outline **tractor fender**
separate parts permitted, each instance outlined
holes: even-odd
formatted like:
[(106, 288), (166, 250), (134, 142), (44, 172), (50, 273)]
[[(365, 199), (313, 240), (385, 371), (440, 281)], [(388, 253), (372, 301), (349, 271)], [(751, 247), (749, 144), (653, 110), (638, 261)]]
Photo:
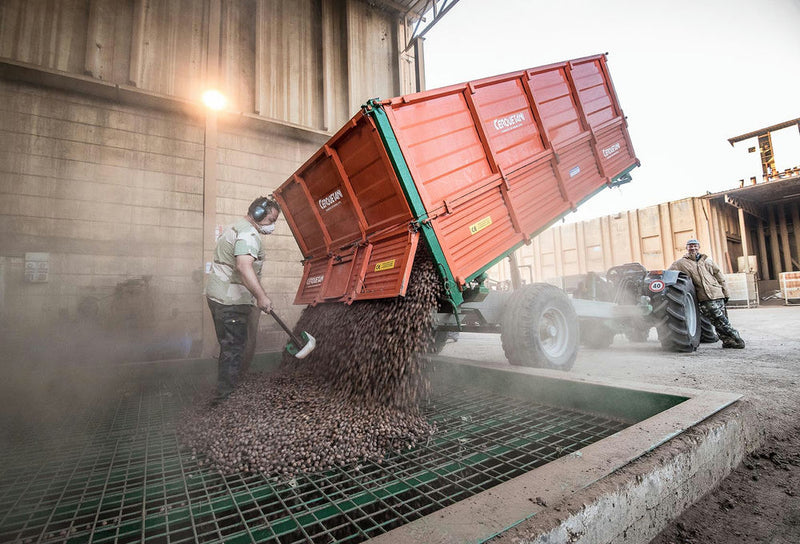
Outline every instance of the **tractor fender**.
[(676, 284), (679, 276), (680, 272), (676, 270), (652, 270), (647, 272), (643, 282), (644, 286), (644, 294), (647, 294), (648, 290), (652, 296), (652, 294), (660, 294), (668, 286)]

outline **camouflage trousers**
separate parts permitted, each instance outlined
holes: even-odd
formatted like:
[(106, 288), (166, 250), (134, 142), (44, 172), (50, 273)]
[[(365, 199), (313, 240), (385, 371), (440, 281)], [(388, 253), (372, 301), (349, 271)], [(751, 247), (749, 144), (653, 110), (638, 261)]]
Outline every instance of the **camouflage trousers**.
[(732, 339), (738, 336), (738, 331), (732, 327), (725, 312), (725, 304), (724, 299), (713, 299), (715, 300), (702, 301), (698, 304), (701, 314), (709, 320), (715, 328), (718, 335), (723, 341), (726, 339)]

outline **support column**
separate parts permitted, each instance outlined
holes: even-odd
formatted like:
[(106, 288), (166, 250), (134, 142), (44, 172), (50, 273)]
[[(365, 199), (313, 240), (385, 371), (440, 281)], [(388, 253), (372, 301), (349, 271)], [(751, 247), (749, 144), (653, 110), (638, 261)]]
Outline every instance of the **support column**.
[(133, 12), (132, 34), (129, 73), (129, 84), (139, 87), (143, 60), (145, 24), (148, 3), (144, 0), (135, 0)]
[[(216, 212), (218, 188), (217, 175), (217, 148), (218, 142), (217, 113), (207, 108), (205, 121), (204, 150), (203, 218), (203, 270), (207, 273), (213, 258), (216, 242), (216, 234), (217, 216)], [(218, 83), (219, 57), (219, 44), (221, 24), (221, 5), (220, 0), (209, 0), (209, 24), (207, 70), (207, 88), (217, 87)], [(212, 318), (203, 300), (202, 314), (203, 318), (203, 342), (202, 357), (210, 357), (217, 352), (217, 341)]]
[[(792, 223), (795, 242), (795, 257), (798, 263), (800, 263), (800, 205), (793, 203), (791, 212), (792, 214)], [(800, 271), (800, 266), (796, 268)]]
[(613, 266), (613, 254), (611, 251), (611, 241), (610, 228), (608, 216), (600, 217), (601, 233), (601, 241), (603, 257), (603, 270), (606, 271)]
[(518, 261), (517, 252), (516, 251), (509, 254), (508, 258), (510, 270), (510, 276), (512, 284), (512, 287), (514, 291), (518, 290), (522, 284)]
[[(563, 252), (561, 229), (561, 225), (555, 229), (553, 229), (554, 247), (554, 253), (555, 275), (558, 277), (563, 277), (564, 273)], [(563, 279), (562, 281), (562, 288), (563, 286)]]
[(745, 214), (743, 208), (738, 208), (738, 214), (740, 234), (744, 259), (743, 267), (737, 271), (748, 273), (752, 271), (749, 262), (749, 255), (750, 245), (748, 239), (749, 233), (747, 227)]
[(779, 217), (778, 218), (781, 240), (781, 246), (783, 254), (783, 259), (784, 271), (791, 271), (793, 267), (791, 259), (791, 251), (789, 241), (788, 229), (786, 219), (786, 211), (783, 205), (776, 205), (776, 211)]
[(322, 48), (323, 82), (322, 86), (323, 90), (323, 130), (330, 131), (334, 129), (336, 124), (336, 115), (334, 98), (335, 92), (335, 73), (334, 69), (336, 56), (335, 54), (336, 48), (334, 37), (335, 30), (334, 25), (335, 10), (332, 2), (322, 2), (321, 6), (322, 14)]
[(759, 279), (763, 280), (767, 280), (771, 279), (770, 276), (768, 256), (767, 252), (765, 231), (763, 221), (759, 219), (757, 227), (757, 231), (759, 246)]
[(426, 90), (425, 66), (424, 57), (424, 43), (422, 39), (415, 39), (414, 47), (415, 59), (415, 75), (417, 91), (415, 92), (421, 92)]
[(780, 273), (784, 271), (781, 264), (780, 255), (778, 230), (775, 215), (775, 206), (771, 204), (768, 208), (769, 226), (770, 238), (771, 260), (774, 278), (774, 279), (778, 279)]
[(575, 224), (577, 260), (578, 264), (578, 274), (587, 274), (586, 251), (585, 234), (583, 221)]

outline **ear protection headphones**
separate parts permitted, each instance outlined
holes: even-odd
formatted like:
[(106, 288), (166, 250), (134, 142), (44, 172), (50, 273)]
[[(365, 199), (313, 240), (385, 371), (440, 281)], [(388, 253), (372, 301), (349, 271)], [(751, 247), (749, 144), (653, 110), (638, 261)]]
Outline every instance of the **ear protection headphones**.
[(257, 222), (261, 222), (267, 214), (269, 209), (278, 209), (275, 201), (274, 201), (268, 197), (263, 197), (254, 202), (251, 206), (250, 213), (251, 217)]

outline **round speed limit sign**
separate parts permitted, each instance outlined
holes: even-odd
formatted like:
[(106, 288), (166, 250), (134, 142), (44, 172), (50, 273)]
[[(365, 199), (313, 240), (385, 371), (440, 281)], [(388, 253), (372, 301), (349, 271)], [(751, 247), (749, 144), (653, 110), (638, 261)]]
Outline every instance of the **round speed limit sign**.
[(665, 285), (663, 281), (659, 280), (654, 280), (649, 284), (649, 288), (651, 292), (660, 292), (664, 290), (665, 289)]

